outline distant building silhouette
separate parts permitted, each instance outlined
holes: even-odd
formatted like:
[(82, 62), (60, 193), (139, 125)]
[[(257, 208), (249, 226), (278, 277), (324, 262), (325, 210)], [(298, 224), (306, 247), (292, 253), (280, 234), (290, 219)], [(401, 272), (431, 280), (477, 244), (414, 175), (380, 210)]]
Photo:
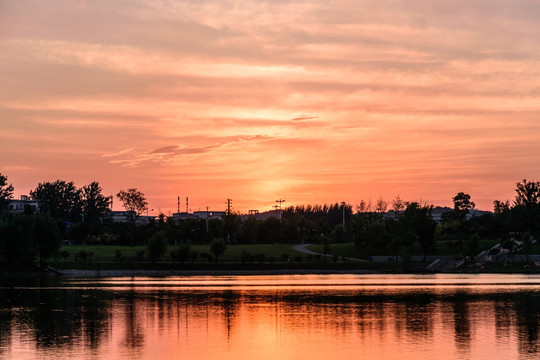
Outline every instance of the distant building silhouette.
[(196, 219), (210, 220), (213, 219), (220, 219), (224, 216), (226, 215), (226, 211), (215, 211), (209, 210), (207, 211), (195, 211), (191, 213), (185, 212), (174, 213), (171, 217), (175, 220)]
[(24, 214), (25, 208), (29, 209), (33, 213), (39, 212), (39, 204), (37, 200), (33, 200), (27, 195), (21, 195), (19, 199), (15, 199), (10, 201), (8, 205), (8, 210), (16, 214)]
[[(109, 218), (114, 222), (120, 222), (125, 223), (130, 221), (130, 215), (128, 211), (112, 211), (110, 212), (109, 213)], [(148, 216), (144, 215), (140, 215), (135, 218), (135, 224), (139, 225), (146, 224), (156, 219), (156, 216), (150, 215)]]

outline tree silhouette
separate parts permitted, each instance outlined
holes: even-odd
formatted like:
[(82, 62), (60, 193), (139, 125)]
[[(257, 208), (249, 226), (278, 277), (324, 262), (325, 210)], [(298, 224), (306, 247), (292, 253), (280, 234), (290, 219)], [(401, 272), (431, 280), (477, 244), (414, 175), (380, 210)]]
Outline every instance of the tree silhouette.
[(144, 193), (143, 193), (135, 188), (131, 188), (127, 190), (120, 190), (116, 196), (122, 202), (123, 206), (128, 213), (130, 220), (133, 220), (146, 210), (147, 206), (147, 202)]
[(98, 182), (93, 182), (81, 188), (81, 205), (82, 211), (88, 221), (92, 223), (98, 221), (98, 219), (104, 216), (109, 212), (110, 202), (110, 198), (102, 194), (102, 189)]
[(455, 212), (458, 218), (462, 220), (466, 218), (467, 213), (477, 205), (469, 199), (471, 199), (470, 195), (462, 192), (460, 192), (454, 197), (453, 198), (454, 208), (454, 212)]
[(39, 202), (40, 213), (49, 213), (52, 218), (59, 219), (69, 219), (74, 220), (79, 218), (81, 201), (80, 190), (76, 188), (73, 182), (68, 182), (61, 180), (57, 180), (53, 182), (38, 183), (38, 186), (32, 191), (30, 191), (30, 196)]
[(437, 224), (432, 218), (431, 213), (433, 206), (431, 205), (421, 205), (416, 202), (411, 202), (401, 215), (400, 222), (403, 227), (407, 239), (406, 243), (412, 245), (417, 238), (423, 250), (423, 261), (426, 262), (427, 253), (435, 245), (435, 231)]
[(516, 191), (515, 206), (524, 205), (528, 208), (532, 208), (540, 204), (540, 181), (528, 181), (525, 179), (520, 182), (516, 182)]
[(525, 217), (526, 223), (526, 229), (534, 234), (538, 226), (540, 215), (540, 181), (528, 181), (525, 179), (516, 183), (516, 194), (513, 211), (517, 212), (522, 210), (527, 213)]
[(13, 185), (7, 183), (7, 176), (5, 176), (0, 173), (0, 215), (7, 206), (10, 200), (12, 199), (14, 190)]
[(134, 227), (136, 218), (145, 210), (147, 209), (147, 202), (145, 197), (143, 193), (135, 188), (131, 188), (127, 190), (120, 190), (116, 196), (122, 203), (127, 213), (130, 225), (131, 245), (133, 245), (134, 241)]

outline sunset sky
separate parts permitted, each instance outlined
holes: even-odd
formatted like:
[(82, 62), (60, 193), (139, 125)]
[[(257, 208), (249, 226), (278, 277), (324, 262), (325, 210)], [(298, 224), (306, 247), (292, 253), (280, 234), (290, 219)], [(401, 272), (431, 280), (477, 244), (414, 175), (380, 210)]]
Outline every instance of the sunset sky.
[(0, 170), (14, 186), (16, 195), (26, 194), (40, 182), (62, 179), (72, 181), (79, 187), (98, 180), (107, 196), (132, 186), (144, 192), (154, 213), (176, 211), (177, 196), (190, 197), (190, 208), (223, 210), (228, 197), (237, 211), (269, 210), (278, 198), (287, 200), (283, 205), (346, 202), (355, 205), (362, 199), (394, 198), (448, 205), (458, 191), (469, 193), (480, 209), (491, 210), (493, 200), (513, 199), (516, 180), (540, 178), (540, 1), (525, 0), (349, 1), (110, 0), (0, 0)]

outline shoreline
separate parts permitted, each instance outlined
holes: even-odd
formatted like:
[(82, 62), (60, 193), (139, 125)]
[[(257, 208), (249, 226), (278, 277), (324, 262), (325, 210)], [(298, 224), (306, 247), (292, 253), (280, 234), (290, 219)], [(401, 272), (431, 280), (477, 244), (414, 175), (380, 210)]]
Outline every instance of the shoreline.
[(480, 271), (477, 269), (473, 269), (457, 271), (436, 272), (414, 271), (403, 272), (388, 270), (389, 271), (360, 269), (356, 270), (349, 269), (345, 270), (331, 269), (289, 269), (245, 270), (210, 270), (206, 269), (202, 270), (162, 270), (138, 269), (127, 270), (123, 269), (103, 270), (67, 269), (48, 271), (42, 270), (12, 271), (0, 271), (0, 279), (18, 278), (39, 277), (62, 278), (68, 279), (73, 278), (99, 278), (122, 277), (156, 277), (154, 278), (177, 276), (252, 276), (275, 275), (369, 275), (387, 274), (404, 275), (410, 274), (419, 275), (450, 274), (503, 274), (540, 275), (540, 272), (512, 271), (507, 272), (495, 271)]
[(346, 274), (390, 274), (396, 272), (390, 272), (367, 270), (334, 270), (294, 269), (256, 270), (150, 270), (146, 269), (140, 270), (91, 270), (69, 269), (63, 269), (56, 272), (46, 271), (5, 272), (0, 272), (0, 278), (17, 277), (44, 276), (58, 278), (97, 278), (120, 277), (158, 277), (181, 276), (249, 276), (274, 275), (317, 275)]

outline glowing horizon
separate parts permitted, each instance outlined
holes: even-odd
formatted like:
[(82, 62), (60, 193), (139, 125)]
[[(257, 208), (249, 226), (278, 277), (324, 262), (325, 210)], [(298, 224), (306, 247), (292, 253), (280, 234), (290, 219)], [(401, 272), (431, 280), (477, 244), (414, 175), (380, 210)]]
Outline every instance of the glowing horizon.
[(146, 194), (150, 209), (175, 212), (179, 195), (183, 211), (188, 196), (191, 209), (224, 209), (228, 197), (237, 211), (270, 210), (279, 197), (288, 200), (283, 206), (343, 202), (354, 204), (371, 199), (422, 201), (447, 207), (458, 192), (468, 193), (479, 209), (492, 210), (493, 200), (513, 200), (516, 181), (540, 178), (540, 91), (540, 25), (537, 20), (540, 4), (522, 0), (424, 1), (233, 1), (143, 0), (83, 1), (55, 0), (45, 3), (25, 0), (0, 2), (0, 170), (14, 186), (17, 195), (25, 195), (39, 183), (58, 179), (73, 181), (79, 187), (98, 180), (107, 196), (134, 186)]

